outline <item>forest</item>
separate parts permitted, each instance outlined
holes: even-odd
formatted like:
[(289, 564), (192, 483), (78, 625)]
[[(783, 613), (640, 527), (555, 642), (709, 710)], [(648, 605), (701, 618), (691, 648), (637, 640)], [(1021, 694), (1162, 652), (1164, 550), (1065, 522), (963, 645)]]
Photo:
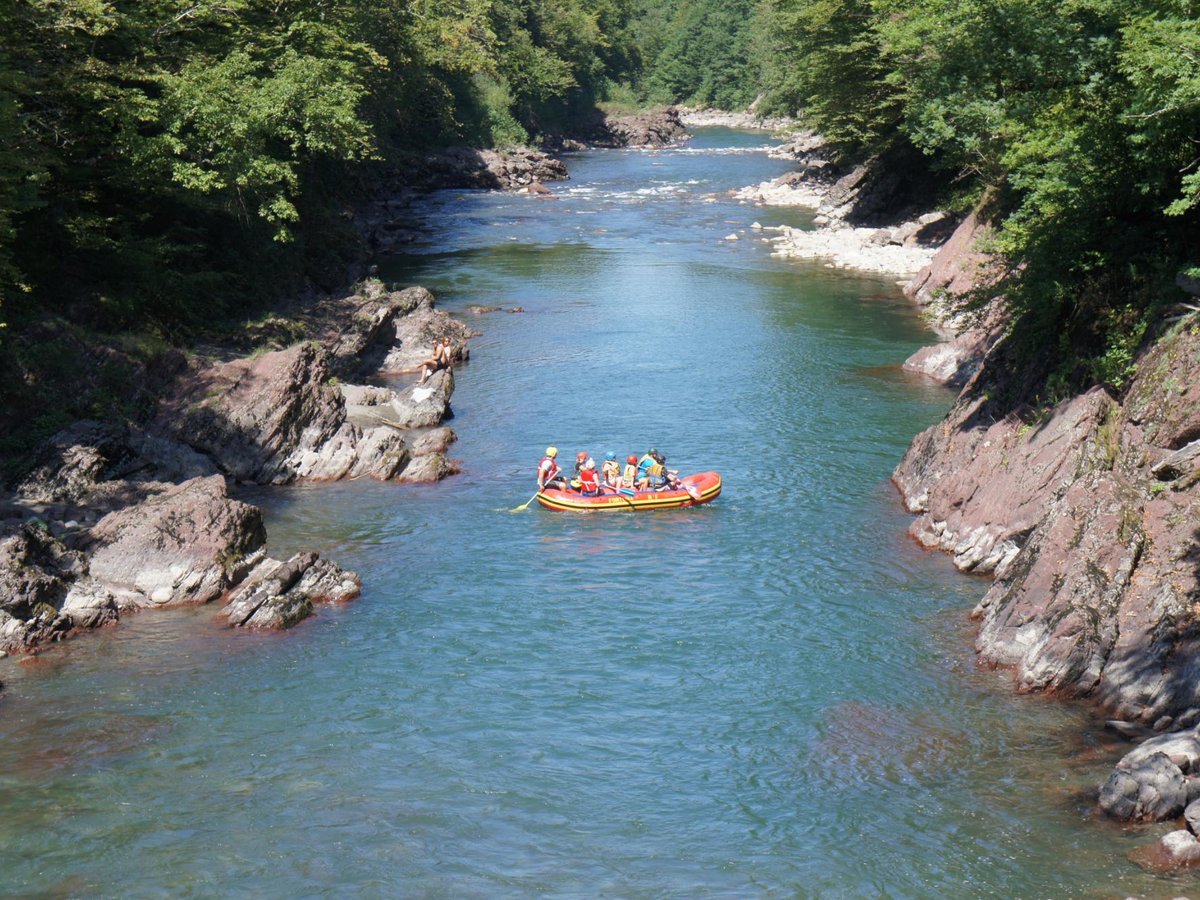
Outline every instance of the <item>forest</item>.
[(602, 107), (682, 103), (794, 115), (827, 138), (843, 161), (875, 160), (937, 183), (937, 202), (961, 212), (982, 203), (998, 226), (994, 247), (1008, 266), (1001, 288), (1038, 349), (1058, 355), (1054, 391), (1097, 382), (1122, 386), (1147, 327), (1163, 305), (1178, 302), (1177, 276), (1196, 275), (1200, 178), (1200, 22), (1196, 3), (1179, 0), (1075, 0), (1054, 4), (1020, 0), (216, 0), (0, 0), (0, 266), (0, 382), (28, 381), (39, 363), (18, 339), (54, 315), (76, 328), (180, 343), (218, 321), (330, 277), (358, 252), (349, 223), (355, 202), (405, 154), (450, 145), (536, 144)]

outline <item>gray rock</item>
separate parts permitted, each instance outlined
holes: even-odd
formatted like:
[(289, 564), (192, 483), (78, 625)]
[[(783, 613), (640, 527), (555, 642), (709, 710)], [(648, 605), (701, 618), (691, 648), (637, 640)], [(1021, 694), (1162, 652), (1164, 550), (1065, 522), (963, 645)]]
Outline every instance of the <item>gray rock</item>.
[(98, 482), (105, 479), (107, 469), (126, 460), (134, 455), (127, 442), (127, 431), (119, 426), (87, 420), (74, 423), (57, 434), (39, 449), (34, 468), (17, 487), (17, 494), (27, 500), (40, 503), (77, 502), (87, 497)]
[(378, 279), (369, 279), (358, 286), (359, 294), (365, 298), (354, 313), (349, 324), (337, 336), (330, 349), (330, 368), (340, 378), (353, 378), (372, 371), (375, 367), (370, 361), (387, 353), (395, 342), (396, 322), (417, 312), (432, 310), (434, 302), (433, 295), (423, 287), (413, 287), (390, 293)]
[(391, 404), (391, 420), (400, 427), (409, 429), (433, 427), (440, 424), (449, 414), (449, 400), (454, 388), (454, 378), (451, 370), (441, 370), (433, 374), (424, 385), (414, 384), (397, 393)]
[(1153, 466), (1150, 470), (1154, 476), (1163, 481), (1170, 481), (1189, 476), (1200, 470), (1200, 440), (1195, 440), (1168, 455)]
[(360, 591), (361, 583), (357, 575), (343, 571), (334, 564), (319, 559), (316, 553), (300, 553), (286, 561), (264, 560), (231, 595), (224, 613), (231, 626), (263, 630), (283, 630), (312, 615), (314, 602), (344, 602), (354, 598)]
[(383, 354), (368, 354), (364, 359), (364, 365), (373, 371), (394, 374), (419, 372), (422, 362), (430, 357), (434, 344), (445, 337), (450, 338), (452, 359), (456, 362), (465, 362), (469, 357), (469, 348), (466, 341), (476, 333), (440, 310), (422, 307), (410, 314), (395, 320), (390, 340)]
[(434, 483), (454, 473), (456, 469), (446, 458), (443, 453), (431, 453), (413, 458), (400, 474), (400, 481), (412, 483)]
[(300, 553), (285, 562), (269, 560), (257, 567), (231, 596), (225, 611), (226, 618), (234, 627), (271, 628), (286, 628), (312, 613), (312, 603), (307, 596), (297, 593), (288, 599), (287, 595), (317, 558), (316, 553)]
[(1117, 764), (1119, 768), (1130, 769), (1136, 768), (1156, 753), (1164, 754), (1185, 773), (1195, 772), (1200, 774), (1200, 767), (1196, 766), (1200, 759), (1200, 741), (1195, 732), (1179, 732), (1150, 738), (1126, 754)]
[(364, 429), (362, 438), (356, 445), (357, 457), (349, 474), (351, 478), (370, 476), (378, 480), (389, 480), (395, 478), (407, 464), (412, 454), (403, 436), (393, 427), (376, 427), (369, 429)]
[(91, 574), (106, 585), (136, 591), (157, 605), (209, 602), (222, 594), (230, 586), (237, 562), (264, 545), (265, 534), (259, 509), (228, 498), (223, 476), (190, 480), (132, 507), (109, 514), (92, 529), (93, 551), (90, 562)]
[(457, 438), (453, 430), (446, 426), (442, 426), (411, 433), (407, 439), (413, 456), (420, 456), (432, 453), (444, 453)]
[(1189, 827), (1194, 834), (1200, 831), (1200, 802), (1193, 799), (1188, 802), (1184, 810), (1184, 815)]
[(1160, 845), (1173, 865), (1181, 867), (1193, 866), (1200, 863), (1200, 843), (1192, 832), (1183, 829), (1170, 832), (1160, 839)]
[(112, 591), (95, 579), (85, 578), (72, 585), (59, 612), (71, 621), (72, 628), (93, 629), (117, 621), (119, 616), (117, 601)]
[(1101, 789), (1099, 800), (1100, 806), (1109, 816), (1126, 821), (1159, 821), (1180, 814), (1188, 800), (1183, 772), (1165, 754), (1155, 752), (1132, 767), (1117, 767)]

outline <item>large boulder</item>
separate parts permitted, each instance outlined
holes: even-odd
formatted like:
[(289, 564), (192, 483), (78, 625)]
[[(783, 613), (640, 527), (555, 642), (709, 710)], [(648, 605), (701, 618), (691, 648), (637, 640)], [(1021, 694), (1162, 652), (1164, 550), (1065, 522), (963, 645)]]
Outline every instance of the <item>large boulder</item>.
[(214, 459), (224, 472), (243, 482), (284, 483), (295, 479), (294, 453), (315, 450), (333, 438), (344, 423), (345, 413), (341, 395), (329, 382), (328, 355), (323, 349), (306, 343), (255, 358), (239, 359), (202, 373), (188, 395), (181, 415), (168, 413), (163, 424), (180, 439)]
[(228, 497), (223, 476), (192, 479), (138, 504), (109, 514), (91, 530), (90, 574), (123, 596), (132, 605), (169, 605), (208, 602), (220, 596), (243, 575), (266, 541), (260, 510)]
[(418, 372), (422, 363), (431, 356), (434, 344), (447, 337), (451, 340), (451, 357), (456, 362), (466, 361), (470, 355), (467, 340), (476, 333), (442, 311), (421, 306), (411, 314), (395, 320), (388, 343), (377, 352), (367, 355), (364, 360), (365, 367), (374, 372), (389, 374), (403, 374)]
[(330, 366), (335, 375), (343, 379), (374, 373), (383, 357), (398, 343), (397, 324), (410, 316), (421, 314), (423, 320), (429, 317), (422, 314), (433, 310), (434, 299), (432, 294), (423, 287), (412, 287), (399, 291), (387, 291), (379, 281), (372, 279), (360, 284), (359, 291), (363, 299), (349, 319), (349, 323), (337, 334), (331, 337)]
[(1187, 795), (1184, 776), (1180, 768), (1164, 753), (1154, 753), (1127, 767), (1118, 766), (1101, 789), (1099, 799), (1100, 807), (1110, 816), (1125, 821), (1158, 821), (1175, 816), (1182, 812), (1187, 802)]
[(191, 396), (199, 392), (206, 398), (187, 405), (183, 416), (167, 423), (178, 435), (217, 460), (222, 470), (243, 482), (284, 483), (297, 479), (330, 480), (366, 475), (385, 480), (397, 476), (411, 456), (398, 429), (436, 425), (447, 415), (453, 380), (449, 372), (437, 373), (425, 387), (414, 387), (401, 392), (336, 383), (329, 375), (324, 352), (306, 344), (253, 359), (222, 365), (200, 380)]

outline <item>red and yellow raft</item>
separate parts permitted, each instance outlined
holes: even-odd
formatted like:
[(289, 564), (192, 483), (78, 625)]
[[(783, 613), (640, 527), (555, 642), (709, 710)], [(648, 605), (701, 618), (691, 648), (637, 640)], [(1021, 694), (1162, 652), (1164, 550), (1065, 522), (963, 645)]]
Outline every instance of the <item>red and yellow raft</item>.
[(710, 502), (721, 493), (722, 485), (721, 476), (716, 471), (685, 476), (680, 481), (692, 490), (685, 489), (637, 491), (633, 493), (613, 493), (609, 488), (597, 496), (585, 496), (573, 491), (554, 489), (544, 490), (536, 495), (537, 502), (547, 509), (572, 512), (662, 509), (695, 506)]

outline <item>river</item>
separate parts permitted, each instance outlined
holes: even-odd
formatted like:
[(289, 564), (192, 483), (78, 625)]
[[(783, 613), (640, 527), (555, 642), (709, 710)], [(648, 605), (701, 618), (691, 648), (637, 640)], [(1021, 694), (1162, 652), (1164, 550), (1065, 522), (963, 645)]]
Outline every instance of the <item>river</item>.
[[(1013, 694), (1007, 676), (975, 667), (969, 611), (986, 587), (912, 544), (888, 475), (915, 433), (940, 418), (953, 396), (901, 373), (898, 363), (931, 337), (893, 283), (771, 257), (750, 223), (804, 225), (807, 213), (741, 206), (723, 193), (787, 171), (765, 155), (763, 134), (706, 129), (685, 150), (573, 153), (555, 199), (450, 190), (421, 202), (426, 229), (407, 255), (379, 261), (385, 279), (424, 284), (481, 331), (452, 397), (462, 474), (429, 488), (361, 482), (245, 492), (265, 507), (273, 555), (311, 546), (364, 578), (363, 597), (282, 635), (235, 634), (216, 627), (213, 609), (144, 614), (25, 662), (0, 666), (0, 895), (131, 896), (714, 897), (1170, 896), (1186, 884), (1143, 875), (1124, 855), (1151, 838), (1086, 818), (1113, 756), (1083, 709)], [(546, 445), (622, 456), (656, 446), (682, 471), (720, 470), (725, 493), (711, 506), (668, 512), (587, 516), (511, 510), (532, 494), (534, 468)], [(467, 304), (522, 306), (526, 312), (469, 317)]]

